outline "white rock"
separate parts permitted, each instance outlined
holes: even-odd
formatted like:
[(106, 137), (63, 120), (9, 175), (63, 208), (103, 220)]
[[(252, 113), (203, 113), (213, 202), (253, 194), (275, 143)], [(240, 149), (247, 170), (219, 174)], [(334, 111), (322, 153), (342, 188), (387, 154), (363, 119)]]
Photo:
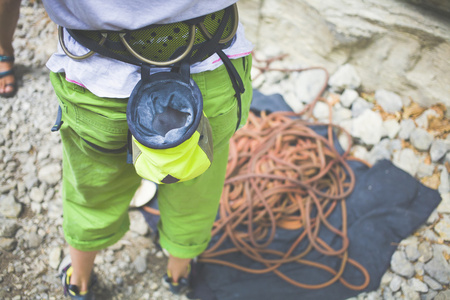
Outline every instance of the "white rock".
[(20, 214), (22, 210), (22, 208), (21, 204), (16, 202), (13, 196), (10, 195), (2, 197), (0, 195), (0, 214), (8, 218), (17, 218)]
[(450, 181), (448, 172), (446, 168), (444, 166), (441, 171), (440, 178), (440, 184), (438, 189), (441, 194), (444, 194), (450, 192)]
[(446, 213), (450, 214), (450, 193), (444, 193), (440, 195), (442, 199), (440, 203), (437, 208), (437, 212), (442, 213)]
[(450, 143), (444, 140), (437, 139), (432, 142), (430, 150), (430, 155), (433, 162), (436, 162), (440, 160), (449, 151), (450, 147)]
[(382, 89), (375, 91), (375, 99), (379, 105), (383, 108), (384, 111), (389, 113), (393, 113), (397, 112), (401, 110), (403, 104), (400, 96), (395, 93)]
[(388, 137), (392, 139), (396, 137), (400, 129), (400, 124), (394, 119), (390, 119), (383, 122), (383, 127)]
[(140, 235), (144, 236), (148, 233), (149, 229), (149, 227), (145, 220), (145, 219), (142, 214), (138, 211), (131, 211), (129, 212), (130, 220), (130, 229), (131, 231), (139, 234)]
[(57, 247), (56, 247), (52, 249), (51, 250), (49, 256), (49, 264), (53, 269), (57, 269), (60, 263), (61, 259), (62, 252), (61, 248)]
[(415, 272), (413, 264), (409, 262), (404, 253), (405, 252), (399, 251), (395, 251), (391, 259), (391, 267), (394, 272), (400, 275), (405, 277), (410, 278), (414, 275)]
[(417, 176), (420, 178), (426, 177), (428, 176), (432, 176), (432, 175), (434, 171), (435, 167), (434, 165), (426, 164), (422, 162), (419, 165), (417, 172)]
[(409, 119), (405, 119), (400, 122), (400, 129), (398, 135), (399, 138), (404, 140), (408, 140), (409, 139), (411, 134), (416, 128), (416, 126), (413, 120)]
[(430, 147), (433, 140), (433, 136), (425, 130), (421, 128), (417, 128), (411, 133), (410, 140), (411, 142), (414, 147), (419, 150), (423, 151), (427, 151)]
[(450, 240), (450, 218), (448, 215), (444, 215), (442, 219), (438, 222), (434, 228), (441, 238), (445, 241), (449, 242)]
[(371, 150), (368, 155), (368, 162), (373, 165), (374, 164), (378, 161), (381, 160), (385, 159), (390, 160), (391, 158), (391, 154), (389, 150), (387, 149), (386, 145), (382, 145), (382, 143), (378, 143), (380, 144), (376, 144)]
[(317, 118), (318, 121), (328, 123), (329, 114), (330, 114), (329, 108), (328, 104), (325, 103), (321, 101), (318, 101), (314, 107), (313, 112), (314, 117)]
[(358, 89), (361, 84), (361, 79), (357, 73), (356, 69), (350, 64), (346, 64), (340, 67), (339, 67), (337, 71), (330, 77), (328, 83), (334, 91), (341, 91), (347, 88), (352, 89)]
[(314, 70), (309, 70), (298, 73), (294, 73), (291, 77), (295, 87), (295, 93), (300, 101), (304, 103), (311, 103), (319, 94), (324, 83), (325, 83), (326, 75), (324, 71), (319, 69), (312, 69)]
[(352, 114), (353, 117), (357, 117), (361, 115), (365, 110), (371, 109), (374, 105), (371, 103), (360, 97), (358, 97), (354, 102), (351, 108)]
[(37, 187), (33, 187), (30, 192), (29, 195), (29, 196), (31, 200), (39, 203), (43, 201), (44, 199), (44, 195), (43, 191), (39, 188)]
[(428, 286), (420, 280), (416, 278), (412, 278), (408, 280), (408, 284), (416, 291), (418, 292), (425, 293), (428, 291)]
[(38, 173), (38, 178), (41, 182), (45, 182), (51, 185), (53, 185), (59, 182), (61, 178), (61, 165), (58, 163), (51, 163), (53, 164), (46, 165), (39, 170)]
[(377, 143), (381, 140), (382, 134), (382, 127), (383, 121), (379, 113), (377, 113), (371, 110), (365, 110), (362, 114), (353, 120), (351, 135), (360, 138), (362, 142), (368, 145), (373, 145)]
[(332, 115), (333, 120), (332, 120), (334, 124), (339, 124), (345, 120), (349, 120), (352, 118), (352, 114), (351, 110), (343, 107), (340, 108), (335, 110)]
[(394, 153), (393, 161), (394, 165), (408, 173), (412, 176), (415, 176), (418, 170), (418, 169), (420, 162), (419, 158), (417, 157), (412, 149), (406, 148)]
[(358, 158), (366, 161), (367, 159), (368, 161), (368, 153), (369, 153), (366, 148), (360, 145), (356, 145), (352, 147), (352, 155)]
[(345, 107), (351, 107), (351, 106), (353, 103), (359, 96), (358, 92), (352, 89), (345, 89), (341, 96), (340, 97), (340, 103)]
[(400, 276), (396, 275), (395, 274), (392, 280), (389, 285), (390, 289), (394, 292), (398, 291), (400, 289), (401, 285), (401, 284), (403, 280)]

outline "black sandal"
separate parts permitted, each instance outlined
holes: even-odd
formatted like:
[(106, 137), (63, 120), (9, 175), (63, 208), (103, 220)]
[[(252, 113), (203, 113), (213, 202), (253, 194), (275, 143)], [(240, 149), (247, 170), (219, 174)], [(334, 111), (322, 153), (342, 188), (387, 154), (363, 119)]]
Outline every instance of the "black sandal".
[[(2, 72), (0, 72), (0, 79), (1, 79), (7, 76), (13, 75), (14, 77), (14, 81), (15, 82), (6, 84), (5, 86), (9, 86), (13, 87), (13, 91), (5, 93), (0, 93), (0, 97), (8, 98), (13, 96), (17, 93), (16, 79), (14, 75), (14, 70), (12, 67), (10, 70)], [(8, 56), (0, 55), (0, 62), (14, 62), (14, 56)]]

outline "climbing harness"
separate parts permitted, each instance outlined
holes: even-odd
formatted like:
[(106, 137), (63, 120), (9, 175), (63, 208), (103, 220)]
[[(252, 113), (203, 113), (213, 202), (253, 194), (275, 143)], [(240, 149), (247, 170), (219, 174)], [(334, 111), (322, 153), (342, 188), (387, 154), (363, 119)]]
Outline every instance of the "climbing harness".
[[(241, 95), (244, 91), (243, 83), (236, 69), (222, 50), (230, 46), (234, 39), (238, 24), (237, 6), (235, 4), (220, 11), (189, 20), (170, 24), (153, 25), (137, 30), (107, 31), (91, 31), (66, 29), (69, 34), (79, 43), (90, 50), (84, 55), (73, 55), (64, 44), (64, 28), (59, 27), (59, 42), (66, 55), (75, 60), (85, 59), (96, 53), (125, 62), (141, 66), (141, 79), (134, 88), (128, 101), (127, 112), (127, 120), (129, 128), (128, 141), (128, 163), (133, 163), (137, 172), (142, 178), (161, 184), (180, 182), (195, 178), (208, 169), (213, 159), (213, 143), (211, 129), (207, 117), (203, 111), (203, 98), (198, 86), (190, 77), (190, 65), (203, 60), (215, 53), (221, 58), (230, 77), (238, 105), (238, 114), (237, 131), (241, 121)], [(154, 68), (162, 68), (161, 72), (149, 73)]]
[(214, 53), (231, 45), (236, 33), (238, 25), (238, 12), (236, 4), (219, 11), (189, 20), (167, 24), (160, 24), (152, 25), (136, 30), (109, 31), (105, 30), (97, 31), (66, 29), (69, 34), (79, 43), (90, 50), (86, 54), (76, 55), (70, 52), (64, 44), (64, 27), (58, 27), (59, 42), (66, 55), (73, 59), (78, 60), (86, 59), (96, 53), (136, 65), (146, 64), (154, 66), (170, 66), (187, 59), (191, 64), (205, 59)]

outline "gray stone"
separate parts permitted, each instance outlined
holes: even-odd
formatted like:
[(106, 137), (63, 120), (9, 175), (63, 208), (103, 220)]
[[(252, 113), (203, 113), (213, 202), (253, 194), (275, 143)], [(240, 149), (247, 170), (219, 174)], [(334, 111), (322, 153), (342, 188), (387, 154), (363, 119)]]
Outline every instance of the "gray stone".
[(400, 129), (398, 135), (399, 138), (404, 140), (408, 140), (409, 139), (411, 134), (416, 128), (416, 126), (413, 120), (409, 119), (405, 119), (400, 122)]
[(449, 264), (446, 260), (441, 250), (437, 247), (433, 247), (433, 257), (430, 261), (425, 264), (425, 270), (431, 277), (437, 281), (442, 284), (450, 284), (450, 268)]
[(46, 165), (39, 170), (38, 175), (38, 179), (42, 182), (44, 182), (50, 185), (53, 185), (59, 182), (61, 178), (61, 165), (58, 163), (51, 163), (53, 164)]
[(142, 236), (144, 236), (148, 233), (149, 229), (149, 227), (145, 220), (145, 219), (141, 213), (137, 211), (132, 211), (129, 213), (130, 217), (130, 230)]
[(420, 294), (416, 291), (415, 291), (413, 287), (412, 287), (407, 283), (406, 282), (402, 284), (401, 289), (405, 299), (412, 300), (420, 300)]
[(344, 108), (342, 107), (333, 112), (332, 116), (333, 120), (333, 123), (338, 124), (345, 120), (350, 120), (352, 117), (352, 113), (350, 109)]
[(398, 151), (402, 149), (402, 143), (400, 139), (392, 139), (394, 140), (389, 140), (389, 143), (388, 148), (391, 154), (392, 154), (396, 151)]
[(418, 251), (417, 246), (418, 248), (418, 243), (412, 243), (414, 244), (407, 245), (405, 248), (405, 252), (407, 259), (413, 262), (417, 260), (420, 256), (422, 254)]
[(368, 160), (369, 153), (365, 147), (360, 145), (356, 145), (352, 147), (352, 152), (353, 156), (354, 156), (360, 159), (364, 160)]
[(352, 89), (345, 89), (340, 98), (340, 103), (345, 107), (349, 108), (358, 97), (359, 97), (358, 92)]
[(438, 206), (437, 208), (437, 212), (442, 213), (450, 213), (450, 193), (443, 193), (445, 194), (441, 194), (441, 198), (442, 198), (441, 202)]
[(430, 150), (430, 155), (433, 162), (437, 162), (438, 161), (445, 156), (445, 155), (449, 150), (449, 146), (447, 142), (443, 140), (442, 140), (437, 139), (432, 142)]
[(304, 103), (311, 103), (318, 95), (323, 85), (326, 78), (324, 71), (319, 69), (314, 69), (312, 70), (308, 70), (303, 72), (297, 73), (292, 74), (291, 80), (294, 84), (295, 88), (294, 92), (299, 100)]
[(27, 247), (31, 249), (38, 248), (41, 244), (43, 240), (43, 237), (42, 237), (36, 233), (32, 232), (30, 232), (26, 235), (25, 239)]
[(368, 154), (368, 158), (367, 160), (370, 164), (374, 165), (377, 161), (385, 159), (391, 160), (391, 154), (389, 150), (385, 146), (380, 143), (378, 144), (377, 144), (372, 148)]
[(428, 176), (431, 176), (434, 172), (435, 166), (430, 164), (426, 164), (421, 162), (418, 167), (417, 174), (418, 177), (420, 178)]
[(436, 291), (430, 290), (429, 291), (427, 294), (423, 295), (422, 296), (422, 300), (434, 300), (436, 296), (438, 293)]
[(17, 231), (20, 227), (15, 220), (11, 219), (7, 219), (0, 216), (0, 237), (5, 237), (9, 238), (14, 237)]
[(394, 275), (391, 282), (389, 284), (389, 288), (394, 292), (398, 291), (400, 289), (401, 285), (404, 280), (399, 276), (398, 275)]
[(415, 273), (419, 276), (423, 276), (425, 273), (424, 267), (424, 263), (419, 261), (416, 261), (414, 265), (415, 271)]
[(412, 278), (408, 280), (409, 287), (410, 285), (416, 292), (425, 293), (428, 291), (428, 286), (420, 280), (416, 278)]
[(400, 151), (395, 153), (393, 158), (393, 162), (396, 166), (410, 174), (411, 176), (415, 176), (418, 170), (418, 169), (420, 162), (419, 158), (416, 155), (412, 149), (406, 148)]
[(391, 259), (391, 267), (394, 272), (400, 275), (405, 277), (410, 278), (414, 275), (415, 272), (414, 267), (412, 263), (408, 261), (403, 251), (396, 251), (393, 255)]
[(365, 111), (369, 109), (373, 108), (374, 105), (371, 103), (360, 97), (358, 97), (354, 102), (351, 108), (352, 114), (353, 117), (357, 117), (359, 116)]
[(373, 111), (369, 110), (365, 110), (364, 112), (353, 120), (351, 135), (355, 137), (360, 138), (363, 143), (369, 145), (373, 145), (377, 143), (381, 140), (382, 134), (382, 124), (383, 122), (381, 116), (377, 113)]
[(397, 135), (400, 129), (400, 126), (398, 122), (394, 119), (390, 119), (383, 122), (383, 127), (385, 131), (387, 136), (391, 139), (394, 139)]
[(138, 255), (133, 263), (133, 264), (137, 272), (140, 274), (144, 273), (147, 269), (147, 266), (146, 257), (145, 257)]
[(429, 276), (427, 275), (426, 274), (423, 278), (424, 281), (429, 287), (430, 288), (434, 290), (441, 290), (443, 288), (442, 285)]
[(30, 205), (31, 210), (36, 214), (41, 214), (41, 213), (43, 209), (43, 205), (42, 207), (41, 203), (37, 202), (31, 202)]
[(434, 228), (436, 232), (444, 241), (449, 242), (450, 242), (450, 216), (448, 215), (444, 215), (440, 221), (436, 224)]
[(0, 237), (0, 248), (6, 251), (12, 252), (10, 251), (12, 251), (16, 248), (17, 244), (17, 240), (14, 238), (8, 238)]
[(403, 104), (400, 96), (395, 93), (382, 89), (380, 89), (375, 92), (375, 99), (379, 105), (383, 108), (384, 111), (390, 113), (394, 113), (400, 111), (402, 108)]
[(355, 68), (350, 64), (346, 64), (339, 67), (337, 71), (331, 76), (328, 82), (332, 89), (333, 90), (338, 92), (347, 89), (358, 89), (361, 84), (361, 79), (358, 74)]
[(37, 187), (33, 187), (30, 192), (29, 195), (29, 196), (32, 201), (39, 202), (39, 203), (43, 201), (44, 199), (44, 193), (41, 189)]
[(323, 122), (327, 122), (328, 124), (329, 116), (330, 112), (329, 107), (326, 103), (320, 101), (315, 104), (313, 111), (313, 115), (318, 121)]
[(4, 216), (5, 217), (12, 218), (18, 218), (22, 210), (22, 207), (20, 203), (17, 203), (12, 195), (7, 195), (9, 196), (3, 196), (5, 197), (0, 196), (0, 214)]
[(56, 247), (52, 249), (51, 250), (49, 254), (49, 266), (54, 269), (57, 269), (61, 261), (62, 252), (61, 248), (57, 247)]
[(419, 150), (423, 151), (427, 151), (430, 147), (433, 140), (433, 136), (425, 130), (420, 128), (417, 128), (411, 133), (410, 140), (413, 146)]
[(448, 172), (446, 168), (444, 167), (443, 167), (440, 174), (440, 184), (438, 189), (441, 194), (444, 194), (450, 192), (450, 181)]
[(446, 291), (442, 291), (437, 294), (434, 300), (446, 300), (450, 299), (450, 290), (444, 290)]
[(383, 300), (395, 300), (395, 299), (392, 292), (389, 287), (385, 287), (383, 291)]
[(439, 235), (438, 237), (432, 228), (427, 228), (422, 232), (422, 236), (426, 239), (431, 242), (439, 242)]

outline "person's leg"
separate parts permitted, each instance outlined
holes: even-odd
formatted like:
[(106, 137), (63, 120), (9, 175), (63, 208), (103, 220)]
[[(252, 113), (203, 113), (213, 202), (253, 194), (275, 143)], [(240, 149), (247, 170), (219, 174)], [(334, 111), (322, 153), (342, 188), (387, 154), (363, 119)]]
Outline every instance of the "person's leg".
[[(14, 50), (12, 44), (14, 32), (18, 21), (20, 9), (20, 0), (0, 0), (0, 57), (7, 57), (11, 59), (0, 59), (0, 74), (12, 70), (14, 62), (11, 60), (14, 55)], [(15, 79), (13, 73), (5, 76), (0, 76), (0, 95), (14, 92), (14, 83)]]
[(73, 271), (70, 280), (70, 284), (75, 285), (79, 288), (81, 293), (87, 292), (89, 287), (90, 277), (93, 269), (94, 263), (95, 258), (98, 251), (91, 251), (87, 252), (78, 250), (70, 246), (69, 245), (70, 250), (70, 254), (71, 258)]
[[(231, 85), (229, 76), (224, 66), (216, 70), (192, 75), (202, 92), (204, 104), (204, 111), (208, 118), (212, 128), (214, 147), (214, 155), (212, 165), (205, 173), (194, 179), (184, 182), (159, 186), (158, 194), (158, 203), (161, 215), (161, 221), (159, 225), (160, 240), (161, 246), (170, 253), (167, 269), (168, 275), (172, 277), (173, 282), (178, 282), (179, 277), (186, 277), (189, 263), (192, 258), (201, 254), (207, 246), (211, 237), (211, 229), (217, 213), (219, 202), (223, 187), (228, 157), (229, 140), (235, 131), (237, 120), (237, 108), (234, 89)], [(242, 122), (246, 121), (252, 96), (252, 91), (250, 75), (251, 57), (233, 60), (234, 65), (241, 76), (247, 91), (242, 96)]]
[(51, 73), (50, 78), (59, 102), (62, 112), (62, 124), (60, 132), (63, 149), (63, 172), (62, 187), (63, 209), (63, 224), (64, 236), (70, 247), (71, 264), (70, 283), (77, 286), (80, 291), (86, 291), (97, 251), (114, 244), (125, 234), (129, 227), (128, 207), (133, 195), (140, 184), (141, 178), (136, 174), (133, 165), (126, 163), (127, 136), (128, 128), (125, 114), (127, 99), (113, 99), (97, 97), (84, 88), (73, 83), (66, 81), (64, 74)]

